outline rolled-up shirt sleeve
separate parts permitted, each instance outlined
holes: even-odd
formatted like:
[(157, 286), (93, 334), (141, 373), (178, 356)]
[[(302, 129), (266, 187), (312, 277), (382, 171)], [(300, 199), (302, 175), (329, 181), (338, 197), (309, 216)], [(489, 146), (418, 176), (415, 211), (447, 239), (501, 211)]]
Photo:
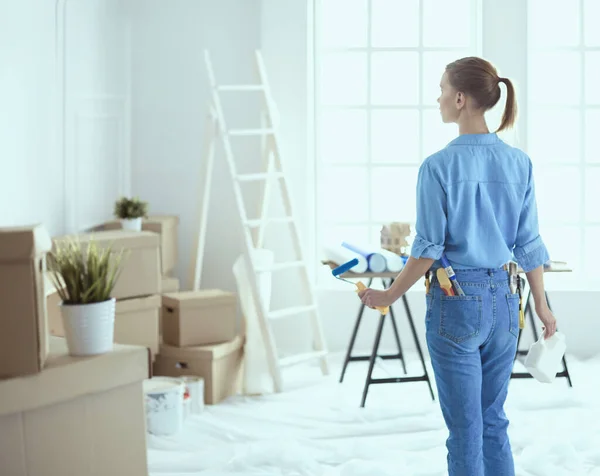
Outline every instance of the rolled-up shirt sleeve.
[(517, 262), (524, 271), (528, 272), (539, 267), (546, 263), (550, 259), (548, 251), (539, 232), (538, 215), (532, 166), (530, 162), (528, 182), (523, 205), (520, 216), (516, 239), (513, 251), (514, 257)]
[(415, 258), (428, 258), (436, 260), (440, 259), (444, 251), (447, 228), (447, 196), (439, 178), (427, 160), (419, 168), (417, 187), (417, 211), (416, 236), (411, 248), (411, 255)]

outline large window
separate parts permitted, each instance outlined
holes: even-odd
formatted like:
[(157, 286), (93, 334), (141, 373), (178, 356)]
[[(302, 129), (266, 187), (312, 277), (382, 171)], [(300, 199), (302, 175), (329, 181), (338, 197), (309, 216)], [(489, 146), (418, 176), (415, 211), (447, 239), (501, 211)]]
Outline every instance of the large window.
[(529, 0), (528, 23), (528, 78), (528, 118), (527, 149), (534, 163), (541, 231), (550, 251), (552, 259), (568, 261), (575, 269), (575, 273), (560, 278), (561, 287), (585, 289), (597, 288), (598, 284), (585, 279), (595, 265), (596, 248), (600, 240), (600, 32), (596, 22), (600, 15), (600, 0)]
[(381, 225), (395, 221), (415, 223), (416, 182), (419, 165), (430, 154), (444, 147), (457, 133), (456, 125), (444, 125), (440, 119), (437, 102), (440, 91), (439, 82), (446, 64), (458, 58), (480, 52), (479, 0), (316, 0), (316, 74), (317, 174), (318, 192), (317, 223), (318, 249), (327, 243), (338, 244), (343, 241), (378, 244)]

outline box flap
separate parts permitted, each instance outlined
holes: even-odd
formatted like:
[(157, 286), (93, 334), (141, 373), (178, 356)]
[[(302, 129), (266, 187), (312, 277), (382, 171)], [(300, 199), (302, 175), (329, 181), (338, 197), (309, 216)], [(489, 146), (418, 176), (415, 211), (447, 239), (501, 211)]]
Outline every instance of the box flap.
[(139, 311), (149, 309), (157, 309), (161, 307), (161, 295), (153, 295), (147, 297), (137, 298), (118, 300), (116, 302), (116, 313), (125, 313)]
[(114, 251), (119, 251), (124, 248), (130, 249), (137, 248), (158, 247), (160, 242), (158, 234), (150, 231), (109, 230), (108, 230), (104, 230), (91, 233), (85, 233), (74, 235), (67, 235), (53, 238), (55, 242), (70, 239), (77, 239), (83, 244), (87, 244), (92, 239), (100, 246), (108, 246), (112, 244)]
[(175, 308), (192, 308), (218, 305), (219, 304), (233, 301), (237, 301), (237, 297), (235, 293), (225, 291), (217, 289), (207, 289), (209, 290), (183, 291), (163, 294), (163, 305)]
[(155, 232), (154, 228), (160, 229), (160, 227), (171, 227), (175, 226), (179, 224), (179, 217), (174, 215), (152, 215), (143, 219), (143, 229), (147, 229)]
[(50, 337), (50, 352), (44, 369), (39, 374), (0, 381), (0, 416), (34, 409), (62, 402), (85, 395), (93, 394), (139, 381), (143, 381), (148, 376), (149, 366), (147, 349), (140, 346), (128, 346), (115, 344), (113, 352), (97, 356), (87, 357), (73, 357), (68, 355), (66, 339), (58, 337)]
[(167, 293), (178, 292), (180, 288), (180, 283), (178, 278), (172, 277), (163, 276), (161, 280), (161, 291), (163, 294)]
[(240, 348), (244, 342), (244, 338), (241, 336), (237, 336), (232, 341), (218, 344), (201, 346), (187, 347), (177, 347), (161, 344), (159, 354), (164, 357), (172, 358), (184, 361), (196, 359), (209, 360), (216, 360), (234, 352)]
[(0, 228), (0, 261), (18, 261), (27, 260), (51, 250), (52, 242), (49, 234), (46, 228), (41, 225), (31, 225), (33, 226), (11, 227), (4, 227)]
[[(160, 232), (162, 228), (177, 226), (179, 223), (179, 216), (173, 215), (152, 215), (142, 220), (142, 229), (156, 232)], [(121, 229), (122, 225), (120, 220), (111, 220), (95, 227), (96, 230), (112, 230)]]

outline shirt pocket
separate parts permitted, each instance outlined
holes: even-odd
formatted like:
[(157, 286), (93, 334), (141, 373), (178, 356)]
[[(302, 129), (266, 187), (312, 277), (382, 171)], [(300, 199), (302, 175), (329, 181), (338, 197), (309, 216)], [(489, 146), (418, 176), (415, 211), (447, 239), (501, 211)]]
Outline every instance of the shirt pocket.
[(508, 306), (509, 332), (518, 338), (520, 332), (519, 325), (519, 295), (512, 293), (510, 294), (506, 294), (506, 297)]
[(478, 295), (454, 296), (449, 296), (443, 295), (440, 302), (441, 306), (439, 333), (440, 335), (457, 343), (461, 343), (478, 336), (480, 332), (483, 312), (482, 303), (482, 297)]

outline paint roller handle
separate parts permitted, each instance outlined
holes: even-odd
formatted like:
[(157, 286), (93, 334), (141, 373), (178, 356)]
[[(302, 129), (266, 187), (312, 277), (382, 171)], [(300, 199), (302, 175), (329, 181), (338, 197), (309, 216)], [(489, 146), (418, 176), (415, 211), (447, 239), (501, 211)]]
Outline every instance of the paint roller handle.
[[(382, 315), (387, 315), (387, 314), (389, 310), (389, 306), (383, 307), (379, 306), (374, 308), (379, 311)], [(358, 293), (368, 288), (360, 281), (356, 283), (357, 290), (357, 294)]]

